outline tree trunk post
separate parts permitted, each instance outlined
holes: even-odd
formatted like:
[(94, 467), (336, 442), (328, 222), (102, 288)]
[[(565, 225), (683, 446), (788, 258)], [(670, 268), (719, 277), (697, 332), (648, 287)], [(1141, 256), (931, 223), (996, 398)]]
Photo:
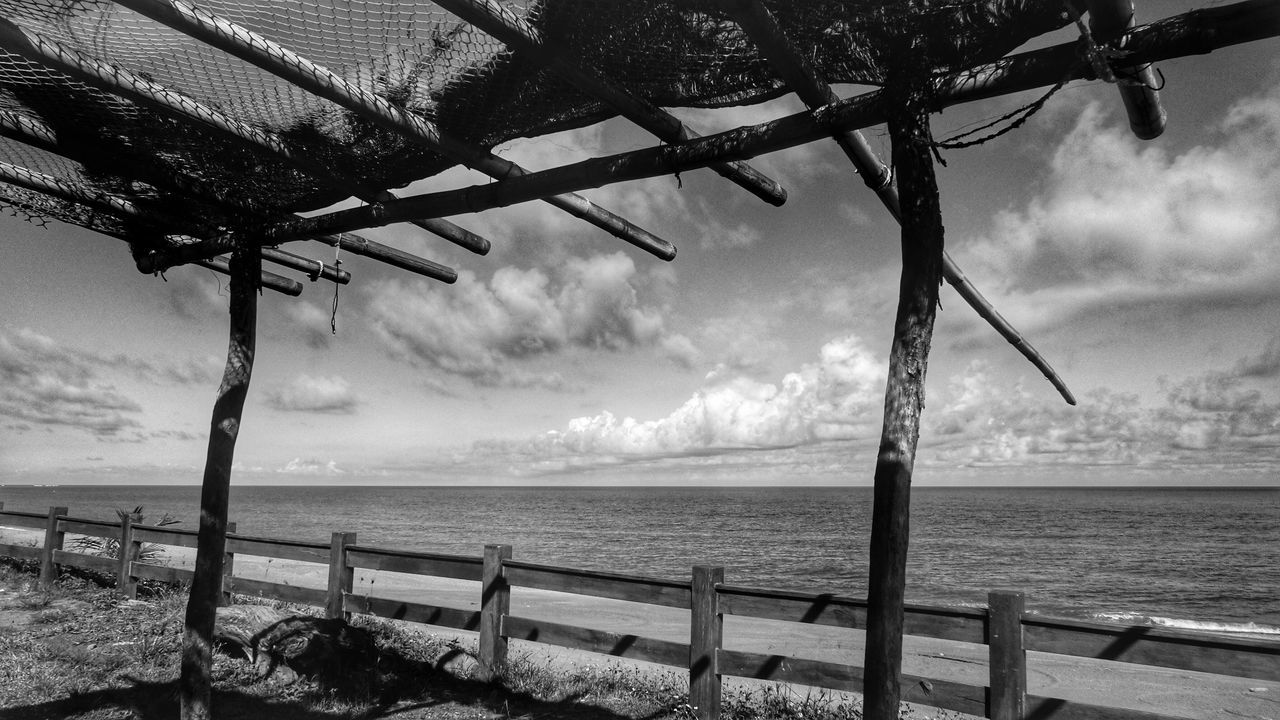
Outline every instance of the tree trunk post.
[(503, 561), (512, 557), (511, 545), (486, 545), (484, 551), (480, 628), (479, 633), (479, 672), (481, 681), (492, 682), (498, 679), (505, 670), (509, 644), (501, 631), (502, 616), (509, 614), (510, 604), (510, 589), (503, 574)]
[(903, 266), (887, 382), (883, 428), (874, 477), (874, 498), (868, 585), (867, 641), (865, 654), (864, 717), (868, 720), (893, 720), (899, 717), (903, 626), (909, 523), (909, 496), (924, 399), (926, 369), (942, 273), (943, 232), (926, 105), (920, 101), (922, 84), (909, 68), (887, 85), (889, 129), (902, 213), (901, 239)]
[(117, 588), (121, 595), (130, 599), (136, 599), (137, 583), (132, 573), (131, 563), (138, 557), (138, 551), (139, 543), (133, 540), (133, 514), (121, 514), (121, 530), (117, 553), (118, 557), (117, 580)]
[(61, 506), (49, 507), (45, 529), (44, 541), (41, 549), (40, 564), (40, 587), (49, 588), (56, 582), (59, 576), (59, 567), (54, 561), (54, 553), (63, 549), (65, 534), (58, 529), (59, 518), (68, 514), (68, 508)]
[(357, 533), (333, 532), (331, 538), (329, 569), (327, 592), (326, 617), (348, 619), (350, 615), (344, 608), (344, 602), (346, 595), (352, 592), (354, 581), (354, 569), (347, 563), (347, 546), (356, 543)]
[(719, 609), (717, 585), (724, 582), (724, 567), (694, 566), (692, 572), (691, 595), (691, 634), (689, 667), (690, 703), (698, 720), (719, 720), (721, 708), (722, 679), (717, 666), (717, 654), (722, 645), (723, 629), (723, 615)]
[[(225, 552), (224, 556), (222, 576), (220, 605), (227, 608), (233, 604), (232, 594), (235, 556), (234, 552)], [(237, 527), (236, 522), (228, 522), (226, 532), (228, 536), (236, 533)]]
[(261, 257), (256, 247), (235, 250), (231, 262), (230, 335), (227, 361), (212, 415), (210, 436), (202, 487), (196, 563), (186, 613), (179, 689), (182, 720), (209, 720), (211, 713), (212, 638), (217, 607), (221, 596), (231, 471), (236, 440), (240, 430), (243, 408), (251, 376), (255, 350), (258, 283), (260, 279)]

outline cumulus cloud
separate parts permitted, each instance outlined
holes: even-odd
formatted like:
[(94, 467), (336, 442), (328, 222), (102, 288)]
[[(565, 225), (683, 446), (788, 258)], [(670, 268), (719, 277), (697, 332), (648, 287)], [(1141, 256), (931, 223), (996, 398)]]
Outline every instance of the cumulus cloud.
[(456, 285), (443, 289), (393, 280), (373, 285), (369, 307), (376, 333), (399, 355), (485, 386), (538, 386), (562, 388), (565, 380), (557, 373), (538, 374), (515, 365), (518, 361), (554, 354), (571, 347), (613, 351), (637, 347), (664, 346), (672, 356), (689, 355), (688, 343), (668, 334), (662, 308), (641, 304), (639, 287), (646, 283), (631, 259), (622, 253), (569, 259), (554, 271), (501, 267), (487, 284), (468, 271), (461, 272)]
[(276, 472), (282, 474), (316, 476), (330, 476), (346, 474), (346, 471), (338, 467), (336, 461), (332, 460), (325, 462), (314, 459), (293, 458), (284, 466), (277, 469)]
[(885, 376), (880, 364), (855, 335), (825, 344), (818, 361), (786, 375), (779, 384), (762, 383), (722, 367), (708, 375), (703, 387), (669, 416), (656, 420), (620, 419), (607, 411), (595, 416), (574, 419), (564, 431), (552, 432), (543, 441), (547, 446), (578, 454), (639, 455), (683, 455), (728, 448), (784, 447), (864, 435), (877, 427)]
[(10, 332), (0, 329), (0, 414), (16, 420), (39, 425), (58, 425), (83, 429), (103, 437), (114, 436), (124, 430), (141, 426), (133, 416), (142, 410), (137, 403), (117, 392), (114, 387), (98, 377), (99, 365), (94, 363), (91, 356), (61, 346), (51, 339), (26, 329)]
[(303, 412), (337, 414), (353, 414), (356, 410), (358, 400), (347, 380), (339, 376), (327, 377), (315, 377), (303, 374), (298, 376), (282, 387), (270, 390), (266, 395), (268, 404), (274, 409), (287, 412)]
[(1175, 154), (1156, 144), (1142, 145), (1122, 124), (1093, 103), (1085, 107), (1049, 161), (1042, 193), (1024, 206), (999, 213), (989, 236), (965, 246), (964, 266), (986, 277), (983, 281), (1057, 318), (1099, 307), (1145, 306), (1182, 300), (1228, 302), (1235, 296), (1275, 295), (1280, 277), (1280, 246), (1274, 241), (1280, 233), (1280, 93), (1280, 89), (1236, 103), (1206, 135), (1206, 143)]

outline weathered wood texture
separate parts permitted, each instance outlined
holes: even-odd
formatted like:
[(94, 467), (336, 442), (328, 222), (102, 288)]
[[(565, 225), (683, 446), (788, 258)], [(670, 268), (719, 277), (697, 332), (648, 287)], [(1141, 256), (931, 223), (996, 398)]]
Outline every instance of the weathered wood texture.
[(253, 579), (234, 577), (229, 584), (229, 592), (236, 594), (308, 605), (322, 608), (327, 606), (328, 598), (328, 593), (326, 589), (296, 586)]
[(47, 514), (32, 512), (10, 511), (0, 512), (0, 526), (31, 529), (44, 529), (46, 526)]
[(479, 558), (460, 556), (402, 551), (394, 551), (355, 545), (347, 548), (348, 564), (356, 568), (477, 581), (481, 581), (483, 572), (483, 560)]
[(130, 566), (130, 572), (133, 577), (140, 579), (152, 580), (173, 585), (189, 584), (194, 575), (194, 571), (182, 568), (160, 566), (139, 562), (132, 562)]
[(502, 618), (510, 613), (510, 587), (503, 575), (503, 563), (512, 556), (512, 548), (508, 545), (487, 545), (484, 550), (484, 562), (482, 575), (481, 606), (481, 621), (478, 642), (480, 679), (487, 682), (495, 681), (505, 672), (508, 652), (508, 643), (502, 632)]
[(354, 544), (357, 538), (356, 533), (334, 532), (332, 536), (330, 548), (326, 611), (326, 617), (347, 619), (348, 615), (343, 607), (345, 594), (350, 593), (353, 587), (354, 569), (349, 565), (346, 551), (348, 544)]
[(507, 582), (512, 586), (540, 589), (686, 609), (690, 607), (690, 583), (600, 571), (571, 569), (511, 560), (504, 563), (504, 571)]
[(1026, 600), (1021, 592), (991, 592), (988, 601), (990, 617), (988, 625), (989, 665), (989, 691), (987, 716), (995, 720), (1023, 720), (1025, 708), (1027, 673), (1022, 621)]
[(65, 507), (57, 506), (49, 508), (44, 526), (45, 534), (40, 557), (40, 584), (44, 587), (50, 587), (58, 578), (58, 569), (55, 563), (55, 552), (61, 551), (65, 537), (64, 533), (59, 530), (59, 516), (65, 516), (69, 510)]
[(226, 366), (212, 414), (210, 436), (202, 485), (196, 562), (186, 613), (179, 688), (181, 720), (208, 720), (212, 714), (211, 704), (212, 634), (222, 589), (222, 565), (226, 549), (226, 534), (231, 472), (236, 441), (240, 430), (244, 405), (252, 373), (256, 345), (257, 283), (261, 269), (261, 255), (255, 249), (237, 249), (232, 262), (229, 345)]
[(132, 562), (138, 558), (141, 552), (141, 543), (133, 539), (133, 516), (129, 514), (123, 514), (120, 520), (116, 574), (118, 592), (128, 599), (136, 598), (137, 583), (131, 572), (130, 566)]
[(114, 558), (60, 550), (53, 550), (52, 559), (56, 566), (66, 566), (83, 568), (106, 574), (114, 575), (118, 567), (118, 561)]
[(344, 599), (344, 609), (348, 612), (353, 612), (404, 621), (471, 631), (480, 630), (481, 612), (434, 606), (425, 604), (399, 600), (347, 594)]
[(502, 624), (503, 634), (508, 638), (583, 650), (618, 657), (640, 660), (678, 667), (686, 667), (690, 653), (690, 646), (685, 644), (633, 635), (586, 628), (540, 620), (536, 620), (513, 616), (505, 616)]
[(285, 540), (240, 536), (227, 538), (227, 551), (238, 554), (327, 564), (330, 556), (330, 545), (326, 543)]
[(67, 518), (59, 521), (58, 528), (61, 533), (102, 538), (113, 538), (117, 536), (119, 531), (119, 522), (76, 519)]
[(6, 556), (19, 559), (39, 561), (43, 555), (43, 551), (42, 547), (7, 544), (0, 544), (0, 556)]
[(1045, 698), (1037, 696), (1028, 696), (1025, 720), (1186, 720), (1186, 718), (1159, 714), (1130, 709), (1099, 706), (1055, 698)]
[(719, 608), (718, 584), (724, 581), (724, 567), (695, 566), (692, 571), (691, 594), (690, 647), (688, 662), (690, 706), (700, 720), (714, 720), (719, 717), (721, 702), (721, 673), (717, 664), (717, 654), (723, 644), (723, 615)]

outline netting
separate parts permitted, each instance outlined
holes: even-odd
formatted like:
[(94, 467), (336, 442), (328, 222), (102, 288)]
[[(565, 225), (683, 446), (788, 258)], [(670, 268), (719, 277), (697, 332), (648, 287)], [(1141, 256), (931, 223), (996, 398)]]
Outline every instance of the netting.
[[(85, 82), (9, 51), (0, 52), (0, 115), (9, 137), (0, 147), (4, 160), (70, 183), (130, 199), (146, 212), (144, 220), (101, 217), (73, 199), (41, 197), (9, 184), (0, 184), (0, 200), (25, 212), (125, 234), (148, 222), (158, 231), (201, 236), (249, 225), (265, 216), (316, 209), (352, 195), (352, 188), (393, 188), (435, 174), (456, 163), (241, 60), (114, 3), (73, 0), (0, 0), (0, 15), (77, 61), (96, 67), (121, 85), (161, 93), (182, 108), (178, 114)], [(605, 119), (615, 111), (434, 3), (357, 0), (205, 0), (198, 6), (294, 51), (363, 89), (431, 122), (445, 134), (486, 150), (515, 137), (540, 135)], [(785, 92), (782, 81), (737, 24), (712, 0), (553, 0), (487, 3), (520, 18), (540, 40), (589, 71), (658, 106), (716, 107), (757, 102)], [(1058, 0), (953, 0), (949, 2), (778, 0), (766, 3), (783, 31), (828, 82), (882, 84), (896, 52), (923, 53), (939, 78), (1000, 57), (1028, 39), (1066, 24), (1067, 18)], [(212, 116), (233, 121), (259, 141), (255, 146), (189, 119)], [(35, 151), (28, 136), (14, 130), (16, 120), (32, 123), (53, 137), (53, 146)]]

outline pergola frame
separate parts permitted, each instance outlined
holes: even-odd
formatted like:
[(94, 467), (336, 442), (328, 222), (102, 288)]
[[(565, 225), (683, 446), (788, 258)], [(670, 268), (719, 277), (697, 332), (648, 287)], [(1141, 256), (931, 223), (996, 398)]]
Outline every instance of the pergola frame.
[[(232, 275), (230, 343), (227, 364), (213, 414), (203, 484), (196, 572), (188, 607), (181, 684), (184, 719), (209, 718), (212, 627), (220, 591), (232, 457), (253, 365), (258, 287), (297, 295), (298, 283), (261, 271), (263, 259), (336, 283), (350, 282), (346, 271), (266, 246), (307, 238), (325, 242), (446, 283), (457, 278), (452, 269), (346, 233), (397, 222), (412, 222), (480, 255), (489, 251), (489, 242), (440, 218), (535, 200), (544, 200), (661, 259), (674, 259), (675, 246), (576, 195), (577, 190), (708, 167), (770, 204), (781, 205), (787, 193), (744, 161), (763, 153), (832, 137), (901, 227), (903, 269), (890, 362), (883, 431), (875, 476), (865, 687), (866, 718), (888, 720), (898, 713), (909, 497), (932, 329), (940, 282), (947, 280), (979, 314), (1043, 372), (1069, 404), (1075, 400), (1053, 368), (977, 291), (943, 249), (943, 234), (928, 127), (930, 114), (947, 106), (1080, 79), (1111, 79), (1117, 69), (1126, 75), (1119, 88), (1134, 131), (1146, 139), (1160, 134), (1165, 121), (1149, 63), (1280, 35), (1280, 6), (1269, 0), (1247, 0), (1134, 28), (1130, 0), (1071, 0), (1068, 9), (1088, 12), (1092, 40), (1111, 51), (1107, 58), (1082, 61), (1082, 43), (1069, 43), (1017, 55), (963, 72), (924, 92), (931, 79), (907, 40), (882, 90), (840, 101), (758, 0), (720, 0), (721, 9), (735, 20), (808, 110), (779, 120), (702, 137), (667, 113), (551, 47), (527, 23), (492, 0), (436, 0), (441, 5), (670, 144), (534, 172), (449, 136), (431, 123), (257, 33), (181, 0), (117, 0), (117, 3), (274, 74), (426, 149), (489, 175), (497, 182), (403, 198), (341, 177), (294, 151), (280, 139), (131, 72), (82, 55), (0, 17), (0, 46), (102, 90), (267, 154), (327, 184), (342, 187), (370, 205), (308, 218), (258, 215), (254, 226), (176, 247), (156, 244), (136, 250), (139, 268), (148, 273), (191, 261)], [(127, 199), (83, 188), (10, 163), (0, 163), (0, 181), (148, 226), (160, 237), (182, 223), (140, 210)], [(79, 161), (49, 129), (20, 116), (0, 111), (0, 135)], [(202, 203), (235, 204), (191, 177), (159, 175), (148, 180)], [(857, 130), (887, 122), (896, 172), (890, 172)], [(143, 237), (121, 237), (143, 247)]]

